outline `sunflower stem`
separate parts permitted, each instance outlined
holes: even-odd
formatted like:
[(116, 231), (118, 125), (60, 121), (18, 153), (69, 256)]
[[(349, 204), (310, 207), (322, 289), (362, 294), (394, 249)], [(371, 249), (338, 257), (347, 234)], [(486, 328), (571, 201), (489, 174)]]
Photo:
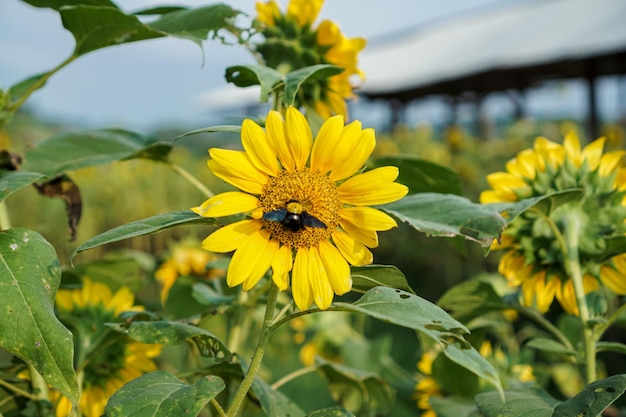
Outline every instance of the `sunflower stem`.
[(272, 384), (271, 387), (272, 389), (276, 390), (285, 384), (303, 375), (313, 372), (317, 371), (318, 367), (319, 366), (313, 365), (307, 367), (299, 369), (288, 374), (284, 376), (277, 381)]
[[(13, 392), (18, 395), (28, 399), (32, 401), (34, 401), (38, 400), (38, 397), (34, 394), (28, 392), (17, 387), (1, 378), (0, 379), (0, 385), (8, 390)], [(10, 395), (8, 398), (11, 399)]]
[(36, 399), (40, 401), (49, 401), (49, 393), (48, 386), (46, 382), (33, 365), (29, 364), (28, 365), (30, 375), (31, 383), (34, 393)]
[(261, 332), (253, 357), (247, 372), (238, 389), (234, 396), (233, 400), (227, 413), (227, 417), (235, 417), (237, 414), (260, 368), (263, 357), (265, 352), (265, 348), (271, 335), (270, 327), (273, 320), (274, 312), (277, 300), (278, 292), (278, 288), (272, 281), (269, 290), (266, 309)]
[(180, 175), (188, 181), (205, 195), (209, 198), (213, 197), (214, 193), (209, 189), (200, 181), (179, 165), (171, 161), (167, 163), (167, 164), (173, 171)]
[(215, 398), (212, 398), (209, 402), (215, 409), (220, 417), (226, 417), (226, 415), (223, 409), (219, 403)]
[(571, 343), (567, 338), (561, 331), (542, 315), (535, 310), (521, 306), (516, 306), (515, 310), (524, 315), (543, 327), (555, 337), (562, 344), (568, 349), (572, 351), (576, 351), (575, 350)]
[(565, 263), (566, 269), (574, 287), (579, 313), (579, 317), (582, 323), (584, 340), (585, 355), (586, 381), (588, 385), (596, 380), (596, 353), (594, 332), (591, 326), (589, 309), (587, 304), (583, 282), (583, 276), (580, 265), (578, 248), (579, 244), (580, 222), (580, 218), (576, 212), (572, 212), (565, 218), (565, 232), (566, 244)]

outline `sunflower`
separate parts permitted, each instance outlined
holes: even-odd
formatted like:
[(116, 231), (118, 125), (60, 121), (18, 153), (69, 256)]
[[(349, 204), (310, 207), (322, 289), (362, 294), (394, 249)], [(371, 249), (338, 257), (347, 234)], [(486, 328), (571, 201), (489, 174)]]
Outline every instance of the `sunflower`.
[(212, 218), (242, 213), (249, 214), (248, 218), (218, 229), (202, 242), (202, 248), (214, 252), (234, 252), (227, 273), (227, 284), (232, 287), (242, 284), (245, 291), (253, 288), (268, 270), (272, 268), (272, 279), (280, 290), (287, 290), (291, 271), (291, 291), (297, 307), (305, 311), (314, 301), (321, 310), (328, 308), (335, 294), (341, 295), (349, 291), (352, 284), (349, 265), (368, 265), (374, 259), (369, 249), (378, 246), (377, 232), (397, 226), (393, 218), (378, 210), (367, 206), (388, 203), (402, 198), (408, 191), (407, 187), (395, 182), (398, 172), (397, 167), (387, 166), (359, 173), (375, 146), (374, 129), (361, 129), (361, 122), (355, 121), (344, 127), (343, 116), (330, 117), (322, 126), (314, 141), (309, 124), (301, 112), (290, 106), (285, 121), (279, 112), (269, 111), (264, 130), (252, 120), (243, 120), (241, 135), (244, 151), (210, 148), (208, 166), (216, 176), (241, 190), (222, 193), (211, 198), (192, 210), (202, 216)]
[(488, 175), (487, 179), (492, 189), (482, 193), (479, 200), (483, 203), (513, 202), (526, 198), (547, 195), (555, 192), (578, 188), (582, 190), (582, 197), (578, 200), (565, 203), (552, 210), (547, 215), (530, 210), (519, 217), (505, 230), (500, 242), (494, 242), (493, 248), (506, 250), (499, 263), (499, 272), (504, 275), (511, 286), (521, 288), (521, 303), (526, 306), (533, 306), (541, 312), (547, 312), (555, 297), (567, 313), (578, 315), (578, 309), (573, 284), (567, 274), (554, 226), (563, 234), (562, 225), (566, 216), (576, 213), (581, 223), (579, 255), (583, 276), (583, 286), (586, 294), (598, 290), (601, 286), (616, 294), (626, 295), (626, 254), (619, 254), (609, 259), (601, 259), (608, 237), (623, 235), (626, 231), (624, 221), (626, 217), (626, 167), (621, 166), (625, 151), (603, 152), (605, 140), (601, 138), (587, 145), (582, 150), (577, 135), (572, 131), (566, 135), (562, 145), (541, 137), (536, 138), (533, 148), (522, 151), (506, 165), (507, 172), (499, 172)]
[(215, 279), (223, 275), (224, 271), (218, 268), (208, 268), (207, 264), (217, 259), (216, 255), (199, 248), (196, 242), (190, 241), (177, 244), (171, 251), (171, 254), (155, 272), (154, 276), (162, 285), (160, 297), (162, 304), (166, 303), (171, 288), (180, 276), (192, 276), (205, 278), (209, 280)]
[[(62, 289), (57, 292), (56, 304), (60, 319), (73, 329), (75, 339), (77, 358), (77, 372), (82, 383), (80, 400), (78, 406), (83, 416), (90, 417), (97, 417), (102, 415), (108, 399), (126, 383), (146, 373), (158, 369), (152, 358), (160, 354), (161, 346), (138, 343), (109, 329), (104, 323), (119, 321), (119, 315), (126, 311), (142, 311), (143, 307), (134, 305), (134, 294), (125, 286), (113, 293), (107, 285), (85, 279), (81, 289)], [(72, 403), (57, 391), (51, 391), (51, 400), (56, 407), (57, 417), (70, 415)]]
[(285, 73), (301, 68), (318, 64), (331, 64), (344, 68), (343, 72), (326, 79), (322, 79), (303, 85), (296, 107), (306, 106), (311, 107), (325, 120), (332, 115), (342, 115), (347, 117), (347, 108), (345, 100), (354, 98), (352, 79), (364, 80), (364, 74), (358, 67), (358, 53), (367, 45), (364, 38), (348, 38), (343, 35), (339, 27), (331, 20), (323, 20), (315, 29), (313, 26), (323, 5), (323, 0), (290, 0), (286, 13), (282, 14), (277, 3), (273, 0), (265, 3), (256, 2), (257, 14), (256, 20), (266, 41), (255, 45), (256, 50), (263, 58), (266, 65)]

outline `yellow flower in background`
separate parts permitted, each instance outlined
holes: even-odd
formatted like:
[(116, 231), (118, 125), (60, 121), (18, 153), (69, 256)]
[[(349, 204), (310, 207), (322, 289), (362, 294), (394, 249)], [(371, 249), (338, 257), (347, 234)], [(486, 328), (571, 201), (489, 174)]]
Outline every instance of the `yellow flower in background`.
[[(78, 407), (84, 417), (98, 417), (102, 415), (108, 399), (126, 383), (148, 372), (155, 371), (157, 367), (153, 359), (160, 354), (161, 346), (138, 343), (106, 327), (105, 323), (119, 321), (118, 315), (126, 311), (142, 311), (143, 307), (134, 305), (134, 294), (125, 286), (113, 293), (107, 285), (85, 279), (81, 289), (62, 289), (57, 292), (56, 305), (61, 319), (68, 322), (72, 326), (75, 340), (78, 361), (77, 366), (80, 381), (82, 381), (81, 394)], [(57, 417), (70, 415), (72, 406), (69, 400), (55, 391), (51, 391), (51, 401), (56, 407)]]
[(626, 294), (626, 255), (621, 254), (604, 261), (600, 257), (605, 246), (605, 238), (626, 233), (624, 225), (626, 217), (626, 168), (623, 162), (625, 151), (603, 152), (605, 140), (601, 138), (581, 149), (577, 135), (571, 130), (566, 136), (562, 145), (539, 136), (535, 141), (533, 148), (524, 150), (506, 164), (506, 172), (491, 173), (487, 178), (492, 189), (482, 193), (479, 200), (483, 203), (512, 202), (575, 188), (582, 189), (583, 195), (579, 200), (565, 203), (551, 210), (549, 220), (539, 214), (528, 211), (514, 221), (504, 232), (500, 243), (494, 242), (493, 248), (506, 250), (499, 262), (499, 272), (505, 276), (510, 286), (521, 288), (521, 303), (526, 306), (533, 306), (541, 312), (547, 312), (555, 297), (568, 314), (579, 314), (572, 282), (567, 275), (558, 241), (549, 222), (560, 227), (565, 216), (573, 210), (580, 214), (581, 228), (579, 254), (584, 276), (583, 285), (586, 293), (598, 290), (601, 285), (616, 294)]
[(358, 67), (358, 53), (367, 45), (364, 38), (346, 38), (338, 26), (330, 20), (324, 20), (315, 29), (313, 26), (323, 5), (323, 0), (290, 0), (286, 13), (282, 14), (276, 1), (256, 2), (257, 15), (256, 19), (261, 25), (265, 41), (255, 47), (268, 66), (285, 73), (301, 68), (318, 64), (331, 64), (344, 68), (343, 72), (326, 79), (322, 79), (310, 86), (303, 86), (302, 93), (298, 98), (297, 107), (306, 106), (312, 108), (324, 119), (334, 115), (342, 115), (347, 117), (347, 106), (345, 101), (355, 97), (353, 91), (355, 87), (352, 81), (356, 79), (364, 80), (364, 74)]
[(364, 173), (360, 171), (375, 147), (374, 129), (363, 129), (358, 121), (344, 126), (343, 116), (335, 116), (325, 121), (314, 141), (309, 124), (303, 114), (291, 106), (286, 113), (286, 121), (277, 111), (270, 111), (266, 119), (265, 130), (251, 120), (243, 120), (241, 135), (244, 151), (211, 148), (208, 166), (216, 176), (241, 190), (222, 193), (191, 209), (202, 216), (211, 218), (246, 213), (251, 217), (223, 227), (204, 240), (201, 246), (207, 250), (221, 253), (235, 251), (227, 272), (228, 286), (243, 285), (244, 290), (252, 289), (271, 267), (273, 280), (280, 290), (287, 290), (291, 271), (291, 290), (297, 307), (305, 311), (314, 301), (321, 310), (329, 307), (335, 294), (340, 295), (350, 291), (352, 284), (349, 265), (368, 265), (374, 259), (369, 249), (378, 246), (377, 231), (387, 230), (397, 226), (393, 219), (381, 211), (367, 206), (388, 203), (402, 198), (408, 191), (407, 187), (394, 181), (399, 173), (396, 167), (381, 167)]
[(436, 381), (432, 376), (432, 365), (439, 352), (438, 350), (430, 350), (423, 353), (417, 365), (417, 367), (421, 374), (415, 387), (415, 393), (413, 397), (416, 400), (418, 408), (422, 410), (421, 417), (435, 417), (437, 416), (430, 403), (430, 398), (435, 397), (440, 397), (444, 395), (442, 388), (438, 385)]
[(210, 280), (218, 278), (224, 275), (225, 271), (218, 268), (210, 268), (206, 265), (219, 258), (215, 254), (199, 248), (196, 242), (184, 242), (174, 246), (169, 257), (166, 260), (155, 272), (155, 277), (162, 285), (160, 297), (162, 304), (166, 303), (171, 288), (180, 276), (195, 276), (205, 278)]

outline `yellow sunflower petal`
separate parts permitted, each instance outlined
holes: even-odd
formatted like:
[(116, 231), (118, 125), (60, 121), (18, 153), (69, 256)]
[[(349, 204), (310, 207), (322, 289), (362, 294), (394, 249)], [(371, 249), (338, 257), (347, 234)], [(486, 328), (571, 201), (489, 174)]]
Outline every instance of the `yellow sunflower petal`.
[(293, 107), (288, 107), (286, 114), (286, 129), (288, 144), (289, 148), (297, 169), (304, 169), (308, 159), (312, 144), (312, 133), (309, 124), (304, 116), (300, 111)]
[(379, 242), (378, 239), (378, 235), (376, 231), (366, 230), (346, 221), (340, 219), (340, 225), (343, 230), (352, 238), (370, 248), (378, 247)]
[(259, 206), (259, 201), (256, 197), (249, 194), (235, 191), (219, 194), (207, 200), (199, 206), (190, 209), (201, 216), (210, 218), (217, 217), (221, 217), (235, 214), (249, 212), (255, 209)]
[(485, 204), (501, 202), (508, 201), (512, 202), (517, 200), (517, 197), (513, 197), (513, 199), (510, 199), (510, 196), (503, 196), (499, 193), (493, 190), (487, 190), (480, 193), (479, 199), (480, 203)]
[(230, 252), (238, 248), (240, 244), (253, 234), (258, 232), (261, 228), (263, 224), (261, 220), (244, 220), (227, 225), (217, 230), (210, 235), (202, 242), (201, 247), (209, 251), (221, 253)]
[(511, 161), (507, 162), (506, 167), (507, 172), (519, 177), (522, 178), (534, 179), (536, 172), (536, 156), (533, 150), (527, 149), (522, 151)]
[(114, 310), (117, 317), (121, 312), (126, 311), (133, 309), (134, 299), (134, 295), (128, 287), (121, 287), (104, 306), (110, 310)]
[(302, 311), (306, 311), (313, 301), (313, 295), (308, 278), (308, 263), (309, 257), (307, 248), (299, 248), (296, 253), (292, 273), (292, 293), (295, 304)]
[(397, 226), (396, 221), (391, 217), (382, 211), (369, 207), (351, 207), (341, 210), (340, 215), (341, 219), (352, 224), (356, 227), (372, 231), (385, 231)]
[(290, 0), (287, 10), (287, 16), (297, 22), (300, 27), (304, 27), (306, 25), (311, 25), (316, 19), (325, 0)]
[(241, 136), (242, 144), (248, 156), (256, 168), (268, 175), (276, 176), (280, 173), (276, 157), (276, 153), (272, 143), (268, 141), (265, 131), (253, 121), (249, 119), (245, 119), (242, 124)]
[[(604, 265), (600, 270), (600, 278), (604, 286), (606, 287), (615, 294), (624, 295), (626, 294), (626, 270), (622, 270), (616, 269), (612, 267)], [(619, 255), (621, 256), (626, 258), (626, 255)]]
[[(357, 185), (356, 183), (343, 187), (350, 179), (341, 185), (338, 189), (341, 201), (347, 204), (356, 206), (373, 205), (379, 205), (388, 203), (399, 200), (408, 193), (408, 189), (405, 185), (393, 182), (384, 187), (378, 188), (373, 188), (368, 192), (364, 191), (362, 195), (354, 192), (358, 187), (351, 188), (352, 185)], [(362, 174), (352, 178), (360, 177), (366, 174)]]
[(607, 176), (612, 174), (615, 169), (619, 167), (623, 157), (626, 155), (626, 152), (622, 151), (611, 151), (613, 152), (608, 152), (603, 155), (602, 156), (599, 168), (599, 172), (601, 176)]
[(582, 163), (582, 158), (579, 138), (574, 130), (570, 130), (566, 135), (564, 139), (563, 146), (566, 155), (569, 160), (573, 162), (576, 167), (580, 167)]
[(256, 2), (257, 20), (269, 26), (275, 26), (275, 18), (280, 16), (280, 10), (277, 3), (273, 0), (271, 0), (266, 3)]
[(522, 179), (515, 176), (509, 173), (498, 172), (487, 175), (487, 180), (491, 187), (497, 192), (501, 195), (505, 195), (510, 196), (517, 198), (517, 195), (514, 190), (520, 189), (528, 187), (527, 183)]
[(387, 166), (374, 169), (370, 171), (355, 176), (342, 183), (338, 188), (338, 192), (342, 195), (361, 195), (369, 193), (374, 189), (376, 190), (387, 186), (397, 178), (399, 171), (397, 167), (391, 166)]
[(308, 263), (309, 279), (314, 301), (320, 309), (325, 310), (329, 307), (333, 299), (334, 293), (329, 281), (327, 274), (319, 254), (318, 248), (312, 246), (307, 253), (309, 258)]
[(280, 113), (271, 109), (266, 118), (266, 130), (268, 139), (273, 145), (279, 160), (284, 169), (288, 171), (293, 171), (295, 168), (295, 162), (287, 142), (287, 138), (285, 132), (285, 123)]
[(310, 165), (313, 172), (320, 171), (320, 173), (325, 174), (329, 171), (334, 168), (333, 159), (336, 154), (336, 148), (339, 141), (344, 124), (344, 120), (343, 116), (335, 116), (328, 119), (321, 127), (317, 135), (312, 148)]
[(263, 186), (268, 182), (268, 176), (255, 167), (245, 152), (215, 148), (211, 148), (209, 152), (212, 159), (208, 161), (208, 165), (212, 172), (219, 178), (244, 191), (254, 194), (260, 194), (263, 190)]
[(599, 165), (601, 161), (604, 146), (606, 138), (600, 138), (585, 146), (582, 152), (582, 160), (587, 162), (588, 166), (591, 171), (595, 170)]
[(339, 181), (352, 175), (358, 171), (365, 163), (370, 156), (374, 149), (376, 144), (374, 130), (372, 129), (366, 129), (361, 131), (360, 130), (359, 138), (350, 152), (348, 153), (349, 157), (339, 166), (333, 169), (329, 177), (331, 181)]
[(233, 255), (227, 273), (227, 283), (231, 288), (244, 283), (244, 290), (249, 290), (256, 284), (269, 268), (274, 256), (278, 249), (278, 242), (269, 239), (269, 232), (263, 230), (259, 230), (242, 242)]
[(286, 290), (289, 286), (289, 272), (291, 271), (293, 263), (291, 248), (282, 245), (277, 252), (272, 262), (272, 278), (274, 282), (281, 291)]
[(328, 280), (335, 294), (342, 295), (350, 291), (352, 287), (352, 280), (349, 266), (345, 259), (341, 254), (338, 249), (329, 242), (325, 241), (321, 241), (319, 245), (319, 254), (323, 265), (328, 277)]
[(337, 230), (332, 233), (332, 238), (337, 248), (349, 263), (356, 266), (360, 266), (370, 264), (373, 262), (373, 256), (366, 246), (347, 235), (347, 234)]

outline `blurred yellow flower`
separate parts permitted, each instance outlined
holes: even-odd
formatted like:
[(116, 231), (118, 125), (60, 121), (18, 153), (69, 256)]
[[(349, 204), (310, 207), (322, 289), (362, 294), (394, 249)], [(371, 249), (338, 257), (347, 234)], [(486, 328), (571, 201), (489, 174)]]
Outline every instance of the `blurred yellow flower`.
[[(77, 367), (80, 381), (82, 381), (81, 395), (78, 406), (81, 414), (86, 417), (98, 417), (102, 415), (108, 399), (126, 383), (148, 372), (155, 371), (157, 367), (153, 359), (161, 353), (161, 346), (138, 343), (106, 327), (105, 323), (119, 321), (119, 314), (126, 311), (142, 311), (143, 307), (134, 305), (134, 294), (125, 286), (113, 293), (107, 285), (84, 278), (82, 289), (62, 289), (57, 292), (56, 305), (61, 319), (70, 323), (74, 334), (78, 362)], [(58, 417), (71, 415), (72, 405), (69, 400), (53, 389), (50, 393), (52, 403), (56, 405), (56, 413)]]
[(276, 1), (272, 0), (266, 3), (256, 2), (257, 15), (256, 21), (261, 24), (261, 29), (266, 41), (256, 45), (256, 49), (263, 58), (267, 65), (284, 73), (308, 66), (319, 64), (331, 64), (344, 68), (343, 72), (326, 79), (322, 79), (312, 86), (303, 86), (302, 95), (298, 98), (297, 107), (306, 106), (311, 107), (324, 119), (334, 115), (342, 115), (347, 117), (347, 106), (345, 100), (354, 98), (352, 79), (357, 78), (364, 80), (364, 74), (358, 67), (358, 53), (367, 45), (364, 38), (346, 38), (338, 26), (330, 20), (324, 20), (315, 29), (313, 26), (323, 5), (323, 0), (290, 0), (286, 13), (282, 14)]
[(155, 277), (162, 285), (161, 294), (160, 294), (162, 305), (166, 302), (171, 288), (180, 276), (193, 276), (202, 277), (208, 279), (215, 279), (224, 275), (225, 271), (218, 268), (208, 268), (206, 264), (219, 258), (215, 254), (199, 248), (196, 242), (183, 242), (174, 246), (169, 257), (155, 272)]
[(192, 210), (202, 216), (212, 218), (247, 212), (252, 217), (226, 226), (216, 231), (202, 242), (203, 249), (215, 252), (235, 251), (227, 272), (227, 282), (230, 287), (243, 284), (243, 290), (251, 290), (271, 267), (272, 279), (281, 291), (288, 289), (290, 271), (293, 298), (299, 309), (306, 310), (314, 301), (321, 310), (329, 307), (335, 294), (342, 295), (352, 287), (349, 265), (366, 265), (374, 259), (369, 249), (378, 245), (377, 231), (387, 230), (396, 226), (396, 221), (381, 211), (366, 206), (396, 201), (408, 193), (407, 187), (394, 181), (398, 174), (397, 167), (381, 167), (364, 173), (360, 171), (375, 146), (374, 129), (362, 129), (358, 120), (344, 127), (343, 116), (336, 116), (326, 120), (314, 141), (308, 122), (302, 113), (292, 107), (287, 110), (285, 121), (277, 111), (269, 111), (265, 131), (250, 119), (243, 122), (241, 134), (244, 151), (210, 149), (209, 167), (215, 175), (241, 190), (223, 193), (211, 198)]
[(506, 172), (498, 172), (488, 175), (487, 179), (492, 189), (482, 192), (479, 200), (483, 203), (514, 202), (526, 198), (541, 196), (570, 189), (582, 189), (583, 195), (580, 200), (568, 202), (552, 210), (547, 218), (543, 215), (528, 211), (514, 221), (504, 232), (500, 243), (494, 242), (493, 248), (506, 250), (499, 263), (499, 272), (505, 276), (510, 286), (521, 288), (521, 304), (547, 312), (555, 298), (568, 314), (579, 314), (572, 283), (567, 274), (563, 261), (562, 251), (554, 231), (554, 224), (560, 230), (564, 217), (574, 209), (582, 215), (579, 254), (584, 276), (583, 285), (586, 293), (598, 290), (600, 283), (615, 294), (626, 294), (626, 266), (623, 253), (603, 262), (596, 260), (605, 246), (604, 238), (625, 233), (624, 223), (626, 216), (626, 169), (623, 165), (624, 151), (603, 152), (605, 140), (601, 138), (582, 148), (576, 134), (571, 130), (566, 136), (562, 145), (541, 137), (536, 138), (533, 148), (524, 150), (506, 164)]

